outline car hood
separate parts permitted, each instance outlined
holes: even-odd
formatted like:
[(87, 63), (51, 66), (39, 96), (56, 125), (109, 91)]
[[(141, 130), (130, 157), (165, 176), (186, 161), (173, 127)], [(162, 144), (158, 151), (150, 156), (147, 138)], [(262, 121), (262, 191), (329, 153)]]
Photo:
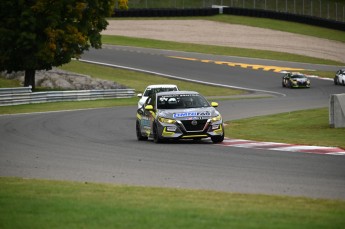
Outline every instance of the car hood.
[(195, 108), (181, 109), (177, 109), (169, 110), (171, 109), (158, 110), (158, 116), (166, 118), (181, 120), (200, 119), (208, 119), (219, 115), (219, 112), (213, 107), (206, 107), (204, 108)]

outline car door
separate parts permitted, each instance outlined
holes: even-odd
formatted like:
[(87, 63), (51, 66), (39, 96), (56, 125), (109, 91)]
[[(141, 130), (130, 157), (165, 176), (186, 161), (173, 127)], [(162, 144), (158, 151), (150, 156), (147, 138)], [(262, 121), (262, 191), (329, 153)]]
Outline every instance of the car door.
[[(142, 118), (141, 123), (142, 127), (145, 131), (148, 136), (152, 135), (152, 130), (153, 124), (155, 120), (156, 115), (155, 112), (155, 103), (156, 97), (154, 93), (153, 95), (149, 96), (144, 105), (142, 109)], [(145, 109), (149, 107), (150, 106), (151, 108), (149, 109)]]

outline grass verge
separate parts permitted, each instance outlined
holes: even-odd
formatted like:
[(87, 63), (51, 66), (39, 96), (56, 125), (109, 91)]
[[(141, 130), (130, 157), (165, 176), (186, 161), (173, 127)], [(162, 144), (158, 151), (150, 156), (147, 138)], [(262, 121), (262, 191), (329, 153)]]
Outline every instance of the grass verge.
[(298, 111), (273, 115), (236, 120), (229, 122), (225, 130), (228, 137), (252, 140), (276, 142), (296, 144), (327, 146), (335, 146), (345, 149), (345, 144), (344, 140), (345, 132), (345, 128), (330, 128), (329, 123), (328, 108), (320, 108), (322, 109), (317, 109)]
[(2, 78), (0, 75), (0, 88), (6, 88), (21, 87), (21, 85), (19, 81), (17, 80), (13, 80)]
[(146, 87), (151, 84), (175, 84), (182, 90), (193, 90), (198, 92), (205, 96), (229, 96), (234, 95), (245, 94), (246, 92), (242, 90), (237, 90), (228, 88), (209, 86), (203, 84), (193, 83), (185, 81), (171, 79), (158, 76), (151, 74), (142, 73), (133, 71), (120, 69), (92, 64), (85, 63), (77, 61), (73, 61), (68, 64), (61, 66), (62, 69), (83, 74), (86, 74), (96, 78), (113, 81), (127, 86), (127, 87), (135, 89), (138, 92), (143, 92)]
[(342, 228), (345, 223), (345, 202), (334, 200), (312, 199), (307, 198), (263, 195), (239, 194), (210, 191), (195, 191), (180, 189), (124, 186), (103, 184), (53, 181), (13, 178), (0, 178), (0, 228), (139, 228), (143, 229), (148, 228), (195, 228), (199, 229), (204, 228), (294, 228), (312, 229), (319, 228)]
[[(110, 80), (134, 89), (138, 92), (143, 92), (147, 85), (152, 84), (176, 84), (182, 90), (193, 90), (197, 91), (205, 96), (231, 96), (245, 94), (248, 92), (228, 88), (209, 86), (201, 84), (182, 81), (165, 78), (154, 75), (108, 67), (76, 61), (73, 61), (68, 64), (61, 66), (62, 69), (82, 74), (86, 74), (98, 79)], [(101, 108), (117, 106), (134, 105), (138, 103), (138, 97), (127, 99), (113, 99), (89, 101), (67, 102), (42, 103), (38, 104), (31, 104), (11, 106), (0, 106), (0, 114), (13, 114), (18, 113), (41, 112), (47, 111), (68, 110), (95, 108)]]
[(0, 106), (0, 114), (13, 114), (26, 113), (43, 112), (56, 111), (69, 110), (88, 109), (105, 108), (117, 106), (123, 106), (136, 105), (138, 102), (138, 98), (134, 97), (135, 98), (125, 98), (109, 99), (89, 101), (67, 102), (53, 102), (49, 103), (27, 104), (11, 106)]

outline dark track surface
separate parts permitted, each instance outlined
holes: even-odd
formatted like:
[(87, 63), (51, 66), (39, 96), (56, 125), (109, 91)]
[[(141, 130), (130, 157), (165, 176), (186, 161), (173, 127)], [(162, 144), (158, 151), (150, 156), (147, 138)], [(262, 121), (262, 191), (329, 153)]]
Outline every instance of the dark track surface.
[[(99, 109), (35, 114), (9, 115), (0, 116), (0, 155), (0, 175), (66, 180), (88, 181), (140, 185), (216, 190), (234, 192), (257, 193), (345, 199), (345, 156), (320, 155), (216, 146), (207, 141), (197, 143), (185, 142), (162, 144), (155, 144), (151, 141), (137, 142), (135, 134), (135, 107), (117, 107), (109, 109)], [(92, 51), (84, 55), (83, 59), (162, 73), (191, 79), (274, 92), (277, 96), (265, 99), (233, 100), (221, 101), (219, 109), (226, 120), (304, 109), (323, 107), (328, 107), (330, 94), (345, 93), (345, 87), (334, 86), (332, 81), (312, 79), (312, 89), (292, 90), (281, 87), (281, 74), (266, 71), (170, 58), (169, 56), (179, 56), (227, 61), (239, 63), (253, 63), (278, 66), (301, 67), (301, 64), (276, 62), (262, 60), (182, 53), (143, 49), (135, 49), (121, 47)], [(303, 65), (309, 69), (326, 69), (337, 70), (338, 67)]]

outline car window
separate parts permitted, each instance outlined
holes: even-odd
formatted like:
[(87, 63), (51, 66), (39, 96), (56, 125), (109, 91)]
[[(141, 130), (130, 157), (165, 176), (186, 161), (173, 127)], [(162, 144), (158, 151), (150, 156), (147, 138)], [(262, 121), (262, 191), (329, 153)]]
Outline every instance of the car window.
[(194, 108), (209, 107), (210, 105), (207, 100), (203, 97), (197, 94), (179, 94), (177, 95), (168, 95), (158, 96), (157, 101), (157, 108), (160, 109), (175, 109)]
[(151, 94), (147, 99), (144, 106), (149, 105), (153, 105), (151, 106), (156, 107), (154, 106), (155, 104), (155, 96), (156, 98), (155, 94)]
[(292, 75), (291, 78), (305, 78), (305, 76), (303, 75)]
[(172, 88), (151, 88), (147, 89), (144, 93), (144, 96), (149, 96), (156, 93), (163, 92), (171, 91), (175, 91), (179, 90), (175, 87), (170, 87)]

